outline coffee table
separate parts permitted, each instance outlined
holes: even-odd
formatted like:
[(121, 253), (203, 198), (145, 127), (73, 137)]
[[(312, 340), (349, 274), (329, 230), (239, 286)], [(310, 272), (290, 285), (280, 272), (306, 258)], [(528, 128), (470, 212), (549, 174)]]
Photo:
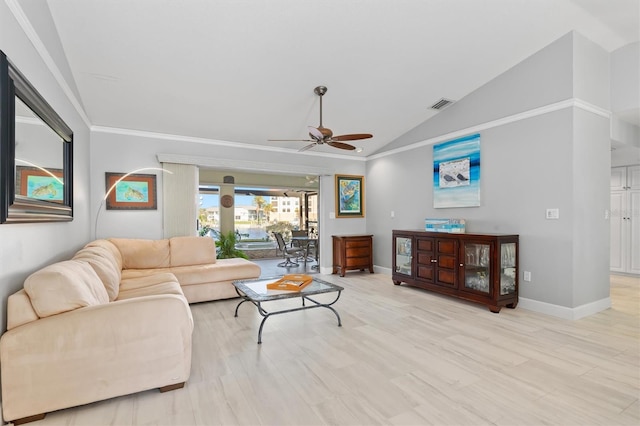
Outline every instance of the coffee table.
[[(258, 344), (262, 343), (262, 332), (264, 324), (270, 316), (304, 310), (322, 307), (330, 310), (336, 315), (338, 322), (338, 326), (341, 326), (341, 319), (337, 311), (331, 306), (337, 302), (344, 288), (340, 286), (330, 283), (314, 277), (312, 283), (308, 285), (299, 291), (273, 290), (267, 290), (267, 284), (272, 283), (282, 277), (263, 278), (248, 280), (238, 280), (232, 282), (238, 294), (242, 299), (236, 307), (234, 317), (238, 317), (238, 309), (244, 302), (249, 302), (256, 306), (260, 315), (263, 316), (258, 333)], [(301, 307), (272, 311), (268, 311), (263, 307), (263, 303), (291, 298), (300, 298), (302, 303)], [(310, 297), (314, 295), (333, 292), (337, 293), (335, 299), (329, 303), (322, 303)], [(306, 304), (307, 301), (312, 304)]]

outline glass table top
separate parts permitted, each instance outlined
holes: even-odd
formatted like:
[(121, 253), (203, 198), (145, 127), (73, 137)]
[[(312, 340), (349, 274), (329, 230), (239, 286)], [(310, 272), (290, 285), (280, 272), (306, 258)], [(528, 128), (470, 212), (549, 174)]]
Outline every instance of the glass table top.
[(276, 281), (283, 276), (277, 276), (275, 277), (263, 278), (248, 280), (243, 280), (233, 281), (233, 285), (242, 293), (252, 300), (257, 301), (266, 301), (290, 298), (331, 292), (342, 291), (343, 287), (330, 283), (318, 278), (314, 277), (312, 283), (308, 285), (299, 291), (277, 290), (268, 290), (266, 285)]

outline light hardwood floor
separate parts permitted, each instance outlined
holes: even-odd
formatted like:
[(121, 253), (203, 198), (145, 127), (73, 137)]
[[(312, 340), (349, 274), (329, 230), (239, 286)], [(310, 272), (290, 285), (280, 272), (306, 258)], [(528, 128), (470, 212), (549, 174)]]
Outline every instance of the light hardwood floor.
[(184, 389), (162, 394), (155, 390), (52, 413), (35, 425), (431, 425), (640, 425), (640, 286), (638, 278), (612, 276), (612, 308), (578, 321), (563, 320), (518, 308), (494, 314), (482, 306), (404, 286), (394, 286), (389, 276), (351, 271), (345, 278), (324, 274), (322, 278), (346, 287), (336, 306), (344, 325), (338, 328), (335, 316), (329, 310), (319, 309), (276, 316), (266, 320), (261, 346), (256, 343), (260, 317), (252, 305), (243, 304), (236, 319), (233, 314), (237, 299), (191, 305), (195, 321), (192, 374)]

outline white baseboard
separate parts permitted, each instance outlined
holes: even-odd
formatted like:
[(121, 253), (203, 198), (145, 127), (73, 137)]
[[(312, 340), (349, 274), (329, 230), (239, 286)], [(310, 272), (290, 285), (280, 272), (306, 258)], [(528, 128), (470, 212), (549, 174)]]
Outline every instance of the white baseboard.
[(374, 265), (374, 272), (377, 273), (378, 273), (391, 276), (392, 272), (391, 268), (382, 267), (380, 266)]
[[(375, 273), (379, 273), (391, 276), (391, 268), (379, 267), (381, 266), (374, 265), (374, 271)], [(321, 267), (320, 269), (320, 273), (323, 274), (332, 274), (332, 267)]]
[(610, 297), (605, 298), (597, 301), (571, 308), (530, 299), (519, 297), (518, 307), (536, 312), (570, 320), (576, 320), (605, 310), (611, 307), (611, 301)]
[[(518, 304), (518, 308), (521, 308), (536, 312), (570, 320), (577, 320), (592, 315), (610, 308), (611, 306), (611, 299), (609, 297), (572, 308), (561, 306), (526, 298), (519, 297)], [(374, 272), (391, 276), (393, 270), (390, 268), (374, 265)]]

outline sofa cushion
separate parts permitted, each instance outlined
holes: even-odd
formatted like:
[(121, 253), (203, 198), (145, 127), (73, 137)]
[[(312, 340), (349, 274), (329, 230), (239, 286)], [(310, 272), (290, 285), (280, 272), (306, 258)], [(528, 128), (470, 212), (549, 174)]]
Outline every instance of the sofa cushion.
[(122, 255), (123, 263), (123, 269), (140, 269), (161, 268), (170, 266), (170, 247), (168, 239), (156, 240), (132, 239), (121, 239), (115, 238), (109, 240), (116, 246)]
[(109, 299), (103, 284), (94, 270), (88, 263), (78, 260), (68, 260), (49, 265), (30, 275), (25, 281), (24, 288), (37, 315), (41, 318), (88, 306), (108, 303)]
[(238, 258), (233, 258), (229, 259), (219, 259), (215, 264), (173, 267), (169, 270), (175, 275), (182, 286), (220, 282), (229, 282), (234, 280), (238, 280), (256, 278), (260, 276), (261, 272), (259, 265), (246, 259)]
[(24, 288), (9, 296), (7, 302), (7, 330), (11, 330), (24, 324), (38, 320), (39, 318), (33, 307), (30, 299)]
[(86, 261), (95, 271), (101, 280), (107, 292), (110, 301), (115, 300), (118, 295), (121, 277), (121, 270), (111, 251), (104, 247), (96, 246), (83, 248), (74, 255), (73, 259)]
[(184, 296), (179, 283), (174, 275), (167, 272), (135, 278), (125, 279), (122, 282), (118, 300), (128, 299), (147, 296), (172, 294)]
[(131, 279), (156, 275), (156, 274), (169, 273), (171, 272), (169, 268), (154, 268), (150, 269), (126, 269), (121, 271), (121, 282)]
[(122, 270), (123, 266), (123, 261), (122, 256), (119, 250), (113, 243), (108, 240), (104, 239), (95, 240), (90, 242), (85, 245), (85, 248), (94, 247), (100, 247), (105, 249), (109, 251), (113, 255), (113, 259), (116, 264), (118, 269)]
[(202, 265), (215, 263), (216, 259), (216, 249), (214, 240), (208, 237), (182, 236), (170, 238), (170, 247), (171, 251), (170, 258), (170, 266)]

